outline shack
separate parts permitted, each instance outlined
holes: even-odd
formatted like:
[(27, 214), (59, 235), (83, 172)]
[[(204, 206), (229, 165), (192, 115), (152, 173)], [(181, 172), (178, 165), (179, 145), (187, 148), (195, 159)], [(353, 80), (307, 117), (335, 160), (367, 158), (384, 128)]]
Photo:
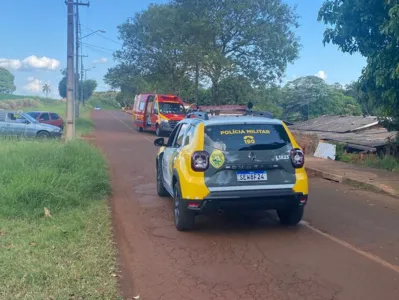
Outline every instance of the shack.
[(302, 135), (316, 136), (318, 140), (321, 140), (344, 144), (348, 152), (385, 152), (387, 148), (395, 139), (398, 133), (396, 132), (388, 132), (380, 123), (377, 117), (371, 116), (337, 116), (325, 115), (320, 117), (289, 126), (290, 130), (295, 134)]

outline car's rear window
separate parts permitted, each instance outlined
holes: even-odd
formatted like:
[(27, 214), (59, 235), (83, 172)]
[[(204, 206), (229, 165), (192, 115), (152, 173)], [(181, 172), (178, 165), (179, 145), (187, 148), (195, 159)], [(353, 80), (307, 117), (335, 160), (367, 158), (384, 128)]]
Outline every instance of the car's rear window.
[(205, 129), (205, 144), (211, 147), (226, 151), (266, 150), (278, 149), (290, 143), (290, 140), (286, 131), (282, 125), (270, 124), (231, 124), (227, 125), (208, 125)]

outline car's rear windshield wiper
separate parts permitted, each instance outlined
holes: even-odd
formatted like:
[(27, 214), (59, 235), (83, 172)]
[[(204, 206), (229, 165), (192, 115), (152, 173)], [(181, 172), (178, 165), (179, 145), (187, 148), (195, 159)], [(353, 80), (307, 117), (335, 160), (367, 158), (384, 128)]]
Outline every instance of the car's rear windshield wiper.
[(266, 144), (260, 144), (252, 145), (240, 148), (238, 151), (242, 151), (259, 150), (271, 150), (278, 149), (288, 144), (286, 143), (270, 143)]

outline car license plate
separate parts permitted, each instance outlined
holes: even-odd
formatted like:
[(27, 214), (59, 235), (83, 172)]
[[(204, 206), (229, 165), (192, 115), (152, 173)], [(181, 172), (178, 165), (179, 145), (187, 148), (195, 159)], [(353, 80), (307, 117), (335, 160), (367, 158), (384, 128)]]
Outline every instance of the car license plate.
[(237, 181), (241, 182), (262, 181), (266, 181), (267, 179), (267, 173), (264, 171), (254, 171), (252, 172), (237, 172)]

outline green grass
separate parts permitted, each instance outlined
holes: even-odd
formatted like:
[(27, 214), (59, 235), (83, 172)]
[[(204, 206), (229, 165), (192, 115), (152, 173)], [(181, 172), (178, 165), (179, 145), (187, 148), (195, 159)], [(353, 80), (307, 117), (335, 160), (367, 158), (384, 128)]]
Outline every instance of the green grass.
[(116, 93), (112, 92), (94, 92), (92, 96), (87, 103), (89, 105), (93, 107), (99, 106), (104, 110), (112, 110), (119, 109), (121, 108), (119, 104), (116, 100)]
[[(91, 119), (91, 113), (93, 107), (88, 105), (84, 106), (80, 106), (79, 116), (76, 120), (75, 129), (76, 127), (76, 134), (79, 136), (83, 134), (87, 135), (90, 134), (94, 127), (94, 124)], [(58, 101), (54, 101), (49, 103), (42, 103), (34, 110), (49, 111), (54, 112), (59, 114), (65, 121), (66, 119), (66, 106), (65, 102)]]
[[(78, 140), (67, 143), (57, 141), (5, 140), (0, 141), (0, 280), (0, 299), (75, 299), (117, 299), (114, 252), (110, 229), (109, 213), (106, 198), (110, 192), (109, 179), (105, 160), (98, 150), (83, 141)], [(50, 211), (51, 216), (45, 216), (45, 208)]]
[(399, 172), (399, 159), (393, 156), (389, 156), (379, 157), (375, 155), (365, 155), (361, 160), (359, 154), (342, 154), (337, 157), (337, 160), (348, 163), (350, 163), (367, 167), (379, 169), (396, 172)]

